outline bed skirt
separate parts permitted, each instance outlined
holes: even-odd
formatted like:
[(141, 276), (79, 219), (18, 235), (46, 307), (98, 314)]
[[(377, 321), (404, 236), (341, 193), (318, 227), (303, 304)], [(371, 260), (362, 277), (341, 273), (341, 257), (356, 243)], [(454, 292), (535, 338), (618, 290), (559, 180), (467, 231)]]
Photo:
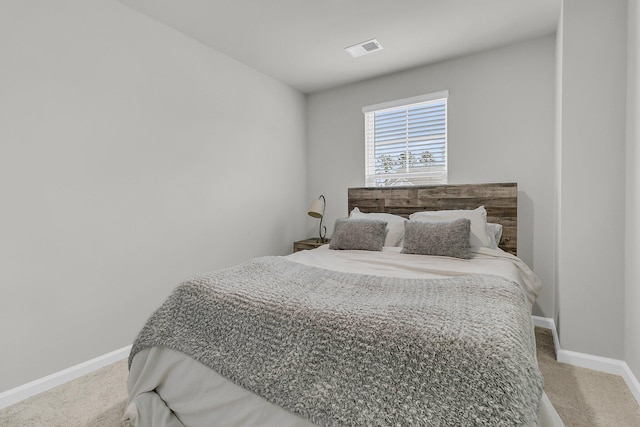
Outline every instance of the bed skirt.
[[(154, 347), (140, 351), (133, 359), (130, 372), (128, 385), (130, 402), (123, 417), (136, 427), (208, 427), (214, 425), (252, 427), (310, 427), (314, 424), (277, 406), (231, 382), (199, 362), (180, 352), (166, 348)], [(560, 427), (564, 425), (547, 396), (543, 393), (539, 409), (540, 427)]]

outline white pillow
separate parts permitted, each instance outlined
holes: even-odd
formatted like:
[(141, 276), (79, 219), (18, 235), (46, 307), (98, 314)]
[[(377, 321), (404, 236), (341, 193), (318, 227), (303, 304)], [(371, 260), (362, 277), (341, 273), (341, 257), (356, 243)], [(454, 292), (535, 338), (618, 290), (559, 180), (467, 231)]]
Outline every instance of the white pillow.
[(495, 223), (487, 223), (487, 232), (489, 236), (491, 243), (490, 247), (494, 249), (498, 247), (501, 238), (503, 225)]
[(447, 221), (462, 218), (467, 218), (471, 220), (470, 243), (471, 247), (490, 247), (491, 243), (487, 230), (486, 213), (484, 206), (481, 206), (473, 210), (452, 210), (426, 211), (416, 212), (410, 215), (409, 219), (419, 221)]
[(396, 246), (394, 247), (402, 246), (405, 228), (405, 223), (406, 219), (397, 215), (385, 213), (362, 213), (357, 206), (351, 212), (349, 216), (350, 219), (373, 219), (387, 221), (387, 233), (385, 239), (384, 246)]

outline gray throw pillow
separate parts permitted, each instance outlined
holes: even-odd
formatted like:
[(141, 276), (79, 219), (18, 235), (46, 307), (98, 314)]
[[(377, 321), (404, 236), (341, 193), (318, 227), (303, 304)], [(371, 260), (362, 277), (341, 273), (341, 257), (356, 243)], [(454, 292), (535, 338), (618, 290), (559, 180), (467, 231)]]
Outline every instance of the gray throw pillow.
[(470, 246), (470, 233), (471, 221), (465, 218), (461, 218), (452, 221), (438, 222), (406, 221), (405, 228), (404, 244), (402, 253), (411, 254), (447, 256), (465, 259), (471, 259)]
[(381, 251), (383, 247), (385, 239), (387, 222), (380, 220), (356, 219), (338, 219), (335, 224), (334, 231), (331, 239), (329, 248), (339, 250), (358, 250)]

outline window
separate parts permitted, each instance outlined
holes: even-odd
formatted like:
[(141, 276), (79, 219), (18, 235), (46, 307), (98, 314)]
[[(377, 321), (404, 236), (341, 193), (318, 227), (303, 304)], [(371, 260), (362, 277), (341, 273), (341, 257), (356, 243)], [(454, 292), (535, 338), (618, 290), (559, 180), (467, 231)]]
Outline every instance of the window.
[(436, 93), (363, 107), (365, 118), (365, 153), (366, 157), (365, 174), (365, 186), (387, 186), (441, 184), (447, 184), (447, 106), (448, 90)]

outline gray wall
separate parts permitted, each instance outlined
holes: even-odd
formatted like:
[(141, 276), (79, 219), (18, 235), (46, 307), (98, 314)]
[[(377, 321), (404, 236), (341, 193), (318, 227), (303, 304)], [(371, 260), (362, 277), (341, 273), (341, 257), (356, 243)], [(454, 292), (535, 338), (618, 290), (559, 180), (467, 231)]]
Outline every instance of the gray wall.
[(555, 37), (547, 36), (542, 38), (346, 86), (315, 93), (308, 97), (307, 114), (308, 144), (308, 190), (311, 197), (323, 192), (328, 200), (327, 221), (331, 227), (335, 219), (347, 215), (346, 188), (364, 185), (364, 130), (362, 106), (449, 89), (449, 183), (517, 182), (519, 186), (519, 254), (541, 278), (545, 287), (534, 310), (536, 314), (551, 317), (554, 313), (554, 234), (553, 230), (554, 208), (554, 113)]
[(559, 251), (559, 333), (563, 349), (619, 359), (624, 358), (624, 314), (625, 176), (626, 76), (627, 0), (612, 0), (603, 8), (601, 0), (564, 0), (562, 29), (562, 113), (560, 152), (560, 211), (558, 227)]
[(234, 264), (254, 256), (290, 253), (291, 243), (306, 231), (305, 96), (298, 92), (114, 1), (85, 2), (80, 0), (40, 1), (4, 0), (0, 17), (0, 305), (0, 392), (131, 344), (141, 325), (177, 283), (191, 275)]
[(561, 150), (562, 128), (562, 72), (563, 40), (563, 7), (561, 7), (556, 36), (556, 50), (555, 55), (556, 65), (555, 88), (555, 130), (554, 171), (555, 175), (554, 188), (555, 209), (554, 214), (554, 277), (556, 285), (555, 290), (555, 310), (553, 317), (557, 326), (559, 321), (559, 278), (561, 267), (559, 263), (560, 246), (559, 235), (559, 227), (561, 211), (561, 187), (560, 183), (561, 171)]
[[(0, 366), (0, 392), (130, 344), (145, 319), (179, 281), (196, 273), (231, 265), (253, 256), (289, 252), (293, 240), (316, 233), (318, 223), (301, 215), (311, 199), (324, 192), (328, 199), (327, 225), (346, 214), (346, 188), (364, 185), (362, 106), (442, 90), (449, 89), (450, 183), (518, 181), (520, 191), (520, 255), (546, 283), (534, 312), (544, 316), (559, 315), (562, 348), (626, 360), (636, 375), (640, 376), (640, 229), (639, 70), (638, 0), (629, 0), (627, 33), (627, 1), (615, 0), (605, 9), (598, 0), (565, 0), (557, 41), (551, 36), (309, 95), (307, 104), (302, 94), (115, 2), (5, 0), (0, 18), (0, 208)], [(239, 129), (237, 123), (248, 118), (252, 121)], [(233, 170), (241, 158), (242, 173)], [(248, 152), (239, 148), (240, 141), (250, 147)], [(602, 157), (603, 141), (609, 154)]]
[(635, 374), (636, 378), (640, 378), (640, 240), (640, 110), (640, 27), (640, 6), (638, 0), (629, 0), (628, 40), (627, 97), (626, 191), (626, 222), (625, 269), (626, 273), (625, 300), (625, 352), (624, 359)]

